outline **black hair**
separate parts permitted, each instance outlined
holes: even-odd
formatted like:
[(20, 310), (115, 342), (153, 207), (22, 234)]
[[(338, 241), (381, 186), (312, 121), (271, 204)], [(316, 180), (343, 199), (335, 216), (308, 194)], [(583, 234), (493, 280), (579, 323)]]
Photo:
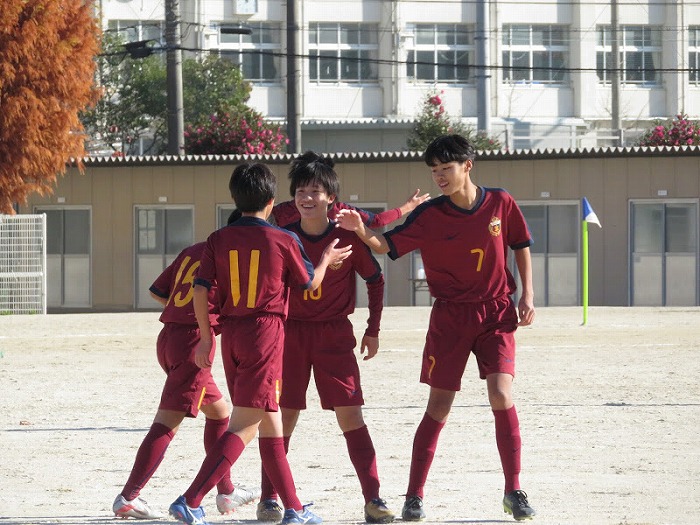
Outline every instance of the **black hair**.
[(245, 163), (236, 167), (231, 176), (229, 183), (229, 190), (238, 210), (242, 213), (246, 213), (262, 211), (270, 200), (274, 199), (276, 191), (276, 179), (269, 167), (261, 163)]
[(242, 213), (239, 209), (235, 208), (230, 214), (227, 220), (227, 225), (229, 225), (236, 221), (240, 218), (242, 217)]
[(304, 186), (317, 184), (323, 187), (328, 195), (338, 196), (340, 189), (340, 184), (337, 174), (334, 169), (334, 161), (328, 157), (323, 156), (309, 150), (304, 153), (292, 161), (290, 171), (288, 176), (290, 180), (290, 193), (293, 198), (297, 188)]
[(476, 151), (473, 145), (463, 136), (456, 134), (444, 135), (433, 140), (426, 148), (423, 157), (426, 164), (430, 166), (452, 162), (457, 162), (461, 163), (469, 160), (473, 162), (476, 156)]

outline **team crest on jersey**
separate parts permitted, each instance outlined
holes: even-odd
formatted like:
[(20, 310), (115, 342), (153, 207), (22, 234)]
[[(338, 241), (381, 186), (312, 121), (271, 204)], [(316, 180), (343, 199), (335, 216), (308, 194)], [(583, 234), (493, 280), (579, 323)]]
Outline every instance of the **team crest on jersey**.
[(501, 222), (500, 218), (494, 216), (494, 217), (491, 218), (488, 228), (491, 235), (495, 237), (499, 236), (501, 232)]
[(343, 261), (338, 261), (340, 262), (336, 262), (329, 265), (328, 268), (332, 270), (338, 270), (342, 267), (343, 263)]

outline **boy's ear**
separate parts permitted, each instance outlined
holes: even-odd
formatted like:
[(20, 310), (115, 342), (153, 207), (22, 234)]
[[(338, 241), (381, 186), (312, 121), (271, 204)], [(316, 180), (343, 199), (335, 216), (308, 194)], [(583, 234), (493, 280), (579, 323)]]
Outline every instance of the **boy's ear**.
[(337, 199), (337, 195), (333, 194), (329, 196), (329, 204), (331, 204), (335, 203)]

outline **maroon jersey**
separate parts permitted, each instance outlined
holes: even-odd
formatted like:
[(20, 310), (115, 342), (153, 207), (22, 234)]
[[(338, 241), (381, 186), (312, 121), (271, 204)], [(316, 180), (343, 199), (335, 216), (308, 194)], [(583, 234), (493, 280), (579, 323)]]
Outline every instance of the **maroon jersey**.
[(259, 218), (245, 216), (230, 225), (213, 232), (207, 240), (201, 258), (201, 263), (195, 283), (210, 288), (215, 282), (218, 288), (219, 308), (222, 317), (238, 317), (262, 314), (276, 314), (287, 317), (289, 287), (309, 288), (315, 269), (304, 252), (299, 240), (293, 233), (275, 226)]
[(440, 196), (422, 204), (409, 215), (404, 223), (385, 234), (390, 249), (389, 258), (395, 259), (414, 250), (420, 250), (430, 294), (437, 298), (460, 302), (480, 302), (513, 293), (516, 288), (515, 281), (507, 266), (507, 252), (509, 247), (514, 250), (528, 247), (533, 243), (525, 220), (513, 197), (502, 189), (481, 187), (481, 198), (470, 211), (455, 206), (447, 196)]
[(290, 296), (289, 319), (305, 321), (325, 321), (345, 318), (354, 312), (356, 300), (356, 284), (355, 273), (359, 274), (367, 283), (369, 316), (366, 336), (378, 337), (384, 291), (384, 281), (380, 266), (367, 247), (354, 233), (335, 227), (335, 223), (331, 221), (323, 235), (313, 236), (304, 233), (299, 222), (286, 226), (298, 236), (312, 263), (316, 265), (320, 262), (323, 251), (334, 239), (339, 238), (336, 248), (352, 245), (352, 253), (347, 259), (336, 265), (329, 266), (320, 287), (315, 290), (292, 290)]
[[(333, 220), (341, 209), (351, 209), (357, 211), (366, 225), (371, 228), (380, 228), (402, 217), (399, 207), (376, 214), (350, 205), (336, 200), (328, 211), (328, 217)], [(300, 220), (300, 216), (294, 201), (285, 201), (274, 206), (272, 213), (275, 222), (278, 226), (285, 227)]]
[[(153, 294), (168, 300), (160, 317), (160, 321), (164, 323), (177, 323), (191, 325), (197, 325), (193, 304), (193, 286), (200, 264), (200, 259), (205, 243), (201, 242), (184, 249), (168, 267), (162, 272), (149, 289)], [(210, 287), (209, 292), (209, 315), (211, 326), (217, 326), (217, 308), (216, 287)]]

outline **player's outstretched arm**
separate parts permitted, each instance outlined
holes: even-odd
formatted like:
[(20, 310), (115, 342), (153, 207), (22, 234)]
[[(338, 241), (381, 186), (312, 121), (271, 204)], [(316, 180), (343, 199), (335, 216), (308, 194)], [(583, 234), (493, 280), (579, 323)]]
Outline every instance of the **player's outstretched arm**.
[(316, 290), (321, 284), (328, 266), (343, 261), (352, 254), (352, 245), (348, 245), (340, 248), (335, 247), (339, 241), (339, 239), (334, 239), (324, 250), (319, 263), (314, 270), (314, 277), (311, 283), (311, 290)]
[[(371, 228), (380, 228), (388, 225), (398, 220), (415, 209), (416, 207), (430, 198), (428, 193), (420, 195), (420, 189), (416, 189), (403, 205), (376, 214), (372, 216), (371, 220), (367, 221), (367, 217), (363, 217), (365, 224)], [(345, 205), (340, 208), (357, 209), (362, 216), (364, 211), (349, 205)]]
[(360, 215), (354, 210), (345, 209), (339, 211), (336, 218), (337, 226), (350, 231), (354, 231), (363, 242), (375, 253), (384, 254), (389, 252), (389, 246), (384, 235), (379, 234), (368, 228), (363, 223)]
[(417, 188), (414, 193), (414, 194), (410, 196), (406, 202), (399, 208), (403, 216), (411, 212), (418, 206), (424, 202), (430, 199), (430, 194), (426, 193), (420, 196), (420, 190), (421, 189)]
[(208, 368), (212, 367), (211, 354), (212, 345), (211, 326), (209, 318), (208, 297), (208, 289), (204, 286), (197, 284), (194, 286), (193, 299), (193, 305), (200, 332), (200, 340), (195, 351), (194, 360), (198, 367), (203, 368)]

